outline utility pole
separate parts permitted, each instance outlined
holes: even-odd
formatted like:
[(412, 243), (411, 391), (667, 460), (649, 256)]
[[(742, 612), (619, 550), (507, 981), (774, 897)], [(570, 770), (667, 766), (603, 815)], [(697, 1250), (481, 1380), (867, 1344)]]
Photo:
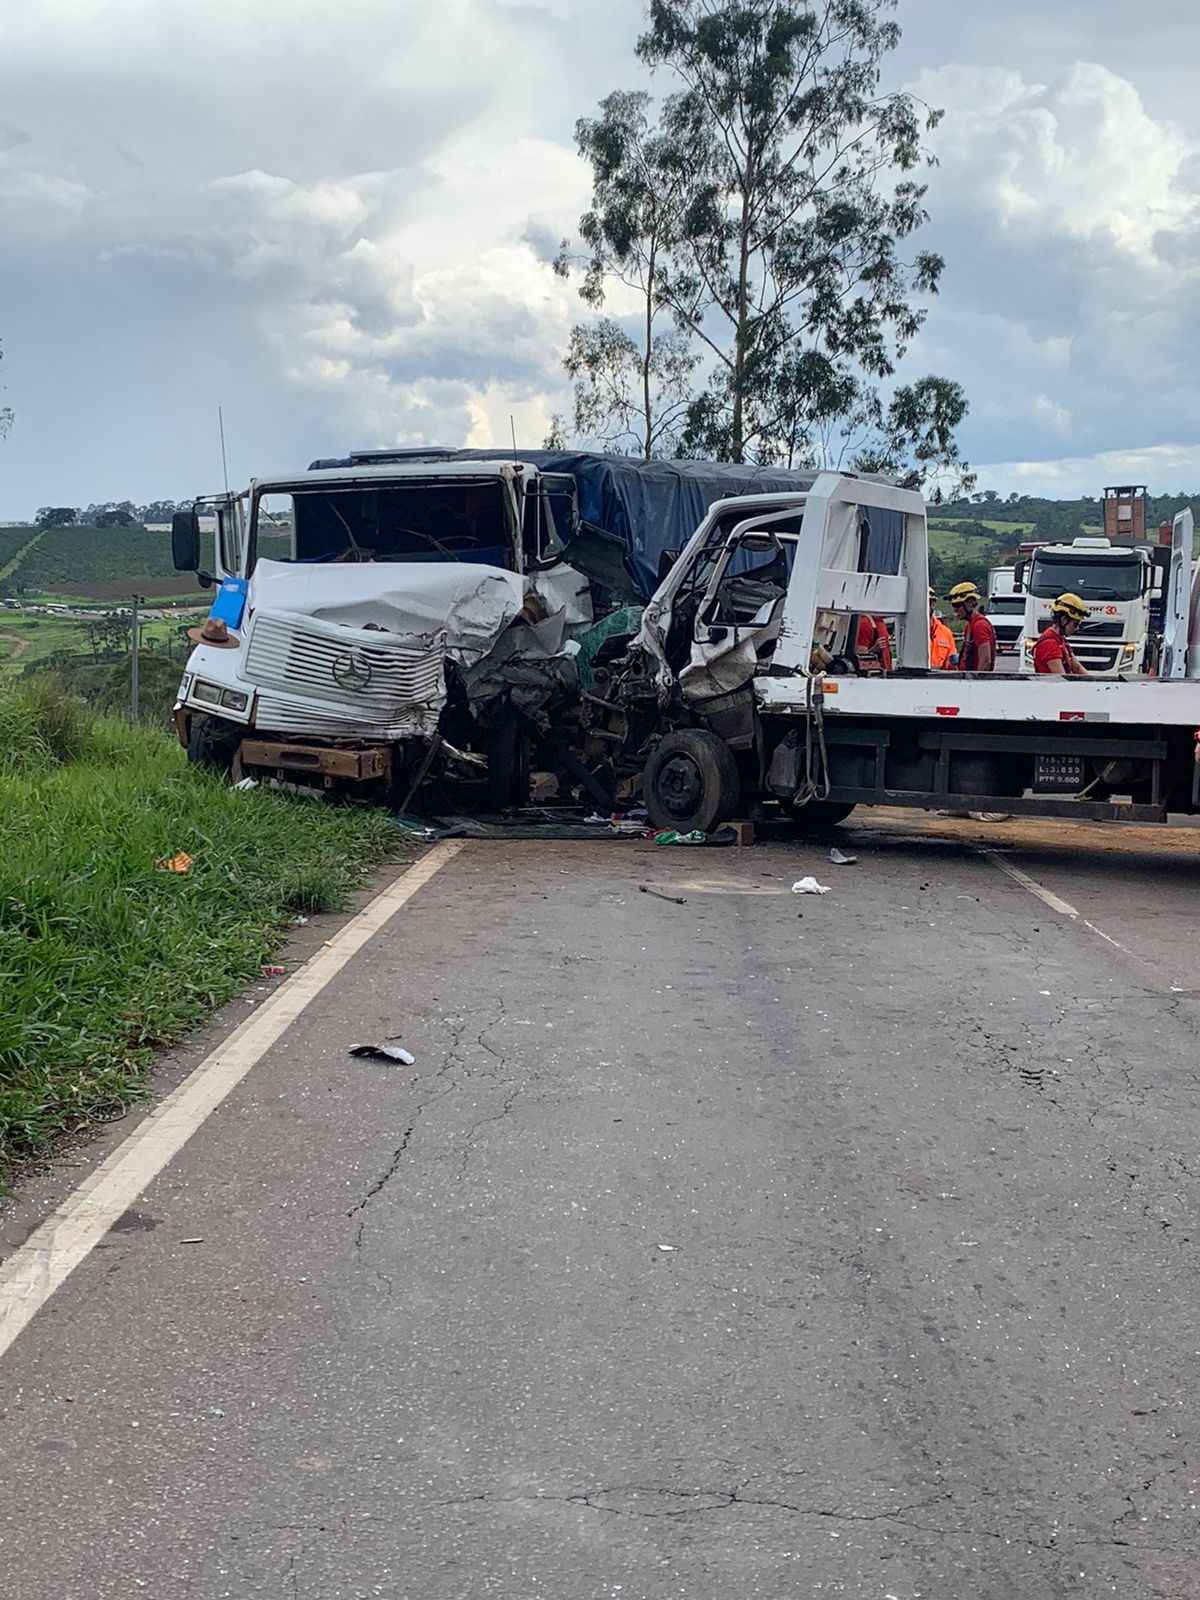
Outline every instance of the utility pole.
[(139, 663), (140, 627), (139, 606), (144, 603), (144, 598), (134, 593), (132, 597), (131, 620), (131, 721), (136, 724), (139, 719)]

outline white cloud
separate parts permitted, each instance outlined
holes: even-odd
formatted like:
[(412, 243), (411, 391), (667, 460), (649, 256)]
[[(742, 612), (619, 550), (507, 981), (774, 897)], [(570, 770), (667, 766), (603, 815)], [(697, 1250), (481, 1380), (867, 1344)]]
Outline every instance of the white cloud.
[[(235, 474), (271, 470), (362, 443), (508, 441), (511, 413), (523, 444), (540, 437), (567, 397), (559, 358), (581, 302), (548, 268), (556, 244), (587, 204), (587, 173), (574, 154), (572, 124), (611, 89), (638, 81), (631, 48), (643, 21), (643, 2), (409, 0), (150, 0), (43, 0), (0, 7), (0, 297), (7, 388), (19, 429), (2, 448), (9, 512), (50, 501), (174, 495), (212, 486), (209, 420), (223, 402)], [(1107, 471), (1103, 455), (1200, 437), (1200, 403), (1190, 362), (1200, 305), (1200, 114), (1192, 109), (1189, 72), (1198, 30), (1193, 0), (1157, 0), (1152, 18), (1114, 0), (1013, 0), (1003, 9), (906, 0), (902, 12), (926, 97), (947, 107), (929, 199), (934, 221), (919, 242), (945, 250), (948, 274), (910, 368), (960, 377), (973, 403), (965, 441), (970, 458), (1014, 473)], [(1184, 444), (1145, 470), (1187, 475)]]
[[(1017, 460), (993, 464), (980, 471), (980, 486), (1038, 496), (1074, 498), (1087, 494), (1097, 496), (1106, 485), (1125, 483), (1145, 483), (1158, 492), (1190, 493), (1200, 482), (1200, 443), (1190, 445), (1168, 444), (1127, 451), (1108, 451), (1089, 456), (1042, 460)], [(1200, 517), (1200, 501), (1195, 508)]]
[(921, 75), (916, 90), (947, 112), (936, 142), (941, 165), (931, 176), (932, 235), (948, 261), (943, 293), (920, 343), (922, 360), (943, 357), (968, 390), (974, 412), (965, 439), (974, 462), (1030, 462), (1061, 457), (1065, 443), (1072, 461), (1126, 453), (1161, 438), (1200, 437), (1200, 404), (1190, 358), (1200, 297), (1200, 136), (1149, 110), (1131, 84), (1104, 67), (1077, 62), (1048, 82), (1030, 82), (1011, 69), (952, 66)]

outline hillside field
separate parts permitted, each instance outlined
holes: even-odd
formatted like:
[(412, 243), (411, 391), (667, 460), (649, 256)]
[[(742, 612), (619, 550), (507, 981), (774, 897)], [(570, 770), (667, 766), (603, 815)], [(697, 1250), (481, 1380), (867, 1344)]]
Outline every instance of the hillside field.
[[(115, 529), (72, 527), (45, 530), (26, 526), (0, 528), (0, 593), (19, 597), (32, 588), (49, 600), (121, 602), (137, 591), (151, 603), (158, 600), (192, 601), (201, 606), (208, 598), (190, 573), (176, 573), (172, 562), (170, 533), (139, 528)], [(287, 554), (288, 536), (266, 536), (261, 543), (262, 554), (278, 558)], [(201, 546), (202, 567), (211, 572), (214, 559), (212, 534), (205, 534)]]

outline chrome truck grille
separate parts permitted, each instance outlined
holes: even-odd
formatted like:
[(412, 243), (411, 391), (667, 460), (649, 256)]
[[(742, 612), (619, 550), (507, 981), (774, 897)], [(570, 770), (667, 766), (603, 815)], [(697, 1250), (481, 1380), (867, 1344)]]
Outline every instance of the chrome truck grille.
[(437, 713), (445, 699), (444, 661), (445, 641), (441, 634), (428, 646), (402, 644), (383, 635), (324, 624), (310, 618), (260, 611), (253, 620), (242, 676), (260, 688), (336, 704), (348, 709), (354, 719), (377, 726), (390, 725), (418, 710)]

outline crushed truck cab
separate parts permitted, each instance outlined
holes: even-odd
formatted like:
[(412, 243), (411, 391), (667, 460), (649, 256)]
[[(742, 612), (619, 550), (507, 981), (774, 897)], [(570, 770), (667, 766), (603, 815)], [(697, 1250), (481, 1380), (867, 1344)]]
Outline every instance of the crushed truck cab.
[(498, 803), (522, 796), (518, 752), (501, 755), (518, 715), (534, 728), (556, 701), (575, 696), (574, 646), (567, 629), (592, 620), (588, 582), (562, 559), (573, 516), (574, 486), (508, 460), (353, 466), (254, 481), (244, 496), (218, 497), (217, 600), (212, 613), (226, 628), (229, 642), (198, 644), (181, 682), (175, 721), (193, 760), (242, 774), (259, 773), (331, 786), (369, 782), (394, 797), (436, 743), (464, 762), (491, 763)]

